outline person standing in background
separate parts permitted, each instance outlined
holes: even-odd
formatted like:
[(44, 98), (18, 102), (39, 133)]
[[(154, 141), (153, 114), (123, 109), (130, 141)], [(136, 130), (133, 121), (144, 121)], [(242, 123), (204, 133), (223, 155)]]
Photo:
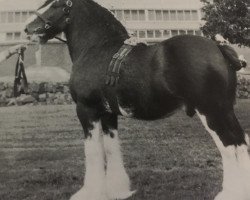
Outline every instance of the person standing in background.
[(8, 49), (2, 52), (0, 52), (0, 63), (6, 60), (12, 56), (13, 55), (18, 53), (20, 49), (21, 50), (26, 50), (26, 45), (21, 44), (11, 47)]

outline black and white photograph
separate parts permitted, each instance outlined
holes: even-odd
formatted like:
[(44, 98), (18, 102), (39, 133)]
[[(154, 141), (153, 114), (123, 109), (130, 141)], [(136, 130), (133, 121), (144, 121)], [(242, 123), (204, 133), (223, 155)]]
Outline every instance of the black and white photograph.
[(0, 200), (250, 200), (250, 30), (250, 0), (0, 0)]

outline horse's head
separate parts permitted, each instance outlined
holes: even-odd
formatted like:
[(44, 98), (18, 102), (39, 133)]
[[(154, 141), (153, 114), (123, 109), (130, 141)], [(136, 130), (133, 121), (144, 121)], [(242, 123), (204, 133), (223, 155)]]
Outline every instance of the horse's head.
[(34, 13), (37, 14), (32, 17), (33, 18), (28, 19), (27, 24), (25, 30), (30, 40), (42, 43), (46, 43), (48, 40), (53, 38), (58, 34), (64, 31), (66, 27), (70, 22), (70, 11), (73, 4), (72, 0), (48, 0)]

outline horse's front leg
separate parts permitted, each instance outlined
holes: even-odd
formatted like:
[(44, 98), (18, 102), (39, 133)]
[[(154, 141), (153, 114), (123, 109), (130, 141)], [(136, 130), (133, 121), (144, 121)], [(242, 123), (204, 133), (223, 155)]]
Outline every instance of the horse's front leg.
[(102, 117), (102, 126), (104, 133), (104, 146), (107, 164), (106, 173), (106, 187), (108, 198), (112, 200), (119, 199), (125, 199), (131, 196), (134, 192), (130, 192), (130, 181), (124, 167), (119, 141), (117, 129), (117, 115), (109, 114), (107, 113), (106, 115)]
[(105, 165), (103, 139), (103, 135), (101, 129), (101, 122), (99, 117), (98, 119), (98, 112), (94, 109), (86, 106), (80, 103), (77, 103), (77, 114), (80, 121), (82, 125), (86, 139), (85, 140), (85, 160), (86, 170), (85, 174), (84, 185), (76, 194), (71, 197), (71, 200), (108, 200), (106, 193), (105, 180)]

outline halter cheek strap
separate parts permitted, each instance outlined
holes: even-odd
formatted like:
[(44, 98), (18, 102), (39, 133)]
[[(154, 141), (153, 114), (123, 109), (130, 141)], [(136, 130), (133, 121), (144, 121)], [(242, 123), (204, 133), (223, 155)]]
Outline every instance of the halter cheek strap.
[[(44, 28), (47, 30), (51, 28), (52, 26), (52, 25), (51, 21), (50, 21), (45, 18), (37, 11), (33, 12), (45, 23)], [(40, 28), (41, 27), (37, 28), (40, 29)]]
[[(42, 16), (42, 14), (41, 14), (37, 11), (33, 12), (45, 23), (44, 28), (44, 29), (48, 30), (52, 28), (53, 27), (53, 23), (49, 20)], [(73, 5), (73, 2), (71, 0), (67, 0), (65, 3), (65, 7), (63, 7), (62, 11), (64, 12), (66, 16), (70, 14), (70, 9)], [(68, 17), (66, 17), (65, 22), (67, 24), (71, 23), (70, 22), (70, 18)], [(40, 27), (39, 27), (35, 30), (38, 31), (42, 28)]]

